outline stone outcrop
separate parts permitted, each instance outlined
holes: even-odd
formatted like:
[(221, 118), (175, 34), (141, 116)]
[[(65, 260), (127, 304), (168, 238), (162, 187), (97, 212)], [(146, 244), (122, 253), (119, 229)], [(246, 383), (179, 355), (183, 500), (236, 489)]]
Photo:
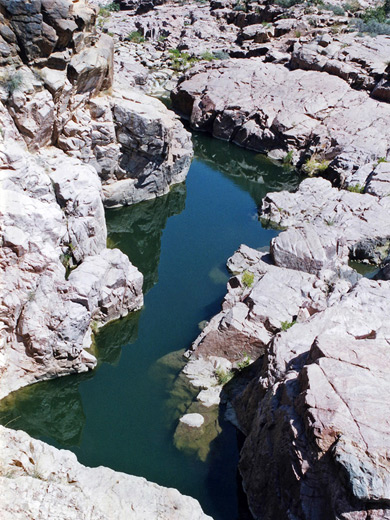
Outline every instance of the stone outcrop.
[(175, 108), (190, 120), (193, 129), (211, 132), (213, 136), (258, 151), (267, 152), (273, 157), (282, 159), (291, 151), (292, 162), (302, 165), (309, 157), (317, 163), (313, 166), (335, 172), (341, 183), (350, 175), (366, 163), (382, 157), (386, 158), (390, 140), (388, 130), (384, 122), (390, 110), (389, 105), (372, 100), (366, 93), (352, 90), (344, 80), (322, 72), (297, 70), (291, 71), (280, 65), (264, 63), (260, 58), (241, 60), (228, 60), (218, 65), (212, 64), (194, 67), (182, 78), (171, 96)]
[[(291, 226), (296, 227), (280, 235), (273, 241), (271, 248), (277, 265), (290, 267), (294, 257), (298, 263), (293, 267), (312, 272), (311, 268), (305, 268), (302, 248), (307, 247), (307, 238), (303, 239), (302, 229), (312, 229), (311, 237), (317, 242), (311, 244), (308, 253), (309, 261), (316, 255), (321, 255), (327, 248), (327, 255), (340, 255), (345, 258), (340, 262), (346, 264), (348, 257), (342, 250), (342, 243), (348, 247), (350, 258), (357, 260), (379, 264), (385, 260), (389, 253), (389, 208), (390, 200), (386, 196), (381, 198), (370, 195), (351, 192), (332, 188), (330, 182), (324, 179), (305, 179), (296, 193), (269, 193), (263, 201), (260, 215), (266, 221), (270, 221), (282, 227)], [(282, 251), (287, 252), (291, 256), (281, 258)], [(296, 246), (298, 240), (301, 243)]]
[(205, 515), (195, 499), (181, 495), (177, 490), (165, 488), (149, 482), (142, 478), (123, 474), (104, 467), (89, 468), (80, 464), (73, 453), (63, 450), (59, 450), (44, 443), (33, 439), (23, 432), (10, 430), (0, 426), (0, 484), (2, 496), (0, 503), (0, 515), (5, 520), (18, 518), (33, 519), (65, 518), (72, 519), (89, 518), (95, 520), (123, 519), (146, 520), (157, 518), (164, 520), (212, 520), (209, 516)]
[[(228, 268), (236, 274), (230, 281), (221, 312), (213, 318), (193, 345), (186, 371), (194, 384), (206, 374), (204, 366), (215, 366), (216, 353), (233, 361), (233, 367), (238, 365), (244, 348), (256, 362), (248, 368), (253, 378), (243, 383), (240, 372), (233, 368), (233, 386), (227, 391), (234, 404), (235, 414), (230, 409), (228, 416), (246, 435), (239, 466), (250, 508), (255, 518), (286, 519), (289, 513), (300, 519), (359, 518), (387, 518), (388, 489), (390, 475), (387, 457), (388, 445), (388, 422), (384, 408), (388, 399), (387, 380), (389, 329), (387, 320), (389, 283), (372, 281), (349, 274), (349, 278), (326, 267), (313, 275), (300, 270), (273, 265), (270, 255), (242, 246), (228, 262)], [(249, 288), (244, 273), (252, 273), (253, 281)], [(256, 343), (262, 348), (254, 351), (251, 345)]]
[(104, 182), (103, 191), (106, 206), (112, 206), (125, 205), (153, 198), (168, 193), (170, 186), (183, 182), (189, 169), (193, 153), (190, 135), (184, 128), (182, 124), (174, 114), (166, 109), (164, 105), (159, 101), (134, 92), (122, 92), (116, 95), (112, 102), (112, 111), (115, 124), (116, 135), (120, 148), (119, 165), (113, 176)]
[(240, 468), (249, 502), (255, 517), (284, 518), (288, 511), (297, 518), (388, 518), (388, 507), (389, 466), (387, 458), (388, 442), (386, 414), (381, 411), (387, 402), (388, 330), (387, 319), (388, 283), (364, 280), (323, 311), (275, 336), (264, 358), (263, 368), (244, 393), (235, 400), (239, 421), (247, 436), (241, 455)]
[[(142, 306), (142, 275), (130, 263), (127, 257), (117, 250), (108, 251), (105, 247), (107, 235), (99, 179), (94, 169), (56, 151), (43, 150), (38, 157), (32, 156), (19, 144), (7, 139), (1, 146), (2, 175), (0, 179), (2, 203), (0, 213), (2, 247), (1, 252), (2, 279), (1, 334), (1, 396), (35, 381), (90, 369), (96, 364), (96, 359), (84, 349), (90, 346), (92, 324), (101, 325), (110, 320), (118, 318)], [(73, 269), (69, 276), (66, 280), (67, 269)]]

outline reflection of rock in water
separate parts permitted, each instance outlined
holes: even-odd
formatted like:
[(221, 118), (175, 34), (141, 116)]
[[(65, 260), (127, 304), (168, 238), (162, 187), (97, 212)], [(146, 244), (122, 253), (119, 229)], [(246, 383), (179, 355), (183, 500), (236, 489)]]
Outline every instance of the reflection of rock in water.
[(166, 225), (167, 219), (171, 216), (181, 213), (185, 209), (186, 188), (185, 183), (172, 187), (170, 193), (165, 196), (131, 206), (107, 211), (106, 216), (110, 246), (119, 248), (128, 255), (132, 263), (137, 266), (144, 276), (144, 290), (145, 294), (158, 280), (158, 267), (160, 255), (162, 233)]
[[(181, 371), (187, 361), (183, 357), (184, 349), (169, 354), (159, 359), (151, 368), (150, 375), (156, 384), (160, 384), (168, 394), (165, 403), (167, 427), (172, 430), (176, 428), (174, 432), (174, 443), (177, 448), (187, 453), (195, 454), (200, 460), (205, 461), (210, 451), (211, 442), (220, 434), (221, 430), (218, 418), (219, 412), (219, 407), (215, 406), (207, 408), (194, 399), (199, 391), (190, 384), (189, 380)], [(200, 428), (193, 428), (179, 422), (179, 418), (188, 413), (199, 413), (206, 419)]]
[(94, 351), (94, 355), (98, 358), (98, 363), (108, 363), (112, 365), (118, 364), (121, 355), (122, 347), (133, 343), (137, 340), (138, 334), (138, 329), (139, 321), (142, 311), (142, 310), (130, 313), (125, 317), (108, 324), (100, 330), (95, 340)]
[[(74, 376), (70, 376), (39, 383), (20, 389), (0, 401), (0, 424), (15, 429), (22, 429), (35, 438), (51, 439), (62, 446), (80, 446), (85, 422), (85, 416), (79, 388), (80, 383), (96, 375), (95, 371)], [(121, 347), (127, 344), (135, 342), (138, 332), (138, 324), (141, 311), (130, 314), (124, 318), (111, 323), (100, 330), (95, 343), (95, 354), (97, 355), (99, 364), (104, 362), (114, 364), (118, 363), (121, 353)]]
[(220, 141), (216, 142), (205, 135), (197, 133), (193, 135), (193, 139), (195, 154), (195, 158), (209, 165), (211, 168), (219, 170), (238, 186), (249, 193), (258, 206), (261, 202), (262, 198), (270, 191), (286, 190), (291, 191), (297, 187), (299, 183), (299, 177), (297, 173), (290, 168), (273, 163), (263, 155), (242, 149), (233, 144)]
[(22, 429), (35, 438), (50, 437), (56, 442), (64, 446), (80, 446), (83, 428), (85, 424), (85, 416), (79, 390), (80, 382), (93, 375), (89, 373), (76, 376), (71, 376), (37, 384), (23, 388), (11, 394), (0, 402), (0, 423), (14, 429)]

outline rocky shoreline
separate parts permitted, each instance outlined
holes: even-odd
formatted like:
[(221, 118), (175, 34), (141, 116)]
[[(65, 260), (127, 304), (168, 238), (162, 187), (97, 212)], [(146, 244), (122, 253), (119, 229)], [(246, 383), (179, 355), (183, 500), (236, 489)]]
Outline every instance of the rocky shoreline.
[[(246, 436), (239, 467), (253, 518), (343, 519), (389, 518), (388, 399), (389, 335), (389, 162), (389, 37), (358, 34), (355, 30), (370, 3), (351, 6), (291, 3), (233, 2), (222, 0), (184, 5), (149, 1), (118, 1), (120, 12), (110, 3), (100, 8), (82, 0), (0, 0), (0, 66), (1, 264), (0, 397), (37, 381), (93, 369), (97, 361), (88, 347), (97, 328), (143, 306), (142, 275), (119, 250), (106, 248), (107, 234), (103, 208), (127, 205), (168, 193), (171, 186), (184, 181), (192, 158), (191, 138), (176, 115), (146, 94), (170, 92), (174, 108), (196, 129), (301, 168), (310, 177), (302, 182), (296, 193), (269, 193), (258, 212), (263, 224), (285, 228), (272, 242), (268, 254), (242, 246), (227, 263), (232, 275), (221, 311), (207, 324), (186, 355), (189, 360), (183, 373), (199, 391), (200, 404), (181, 419), (174, 439), (178, 446), (191, 429), (197, 443), (221, 399), (228, 404), (228, 416)], [(25, 513), (25, 518), (36, 518), (37, 512), (14, 498), (25, 492), (42, 505), (39, 514), (49, 519), (59, 514), (96, 518), (113, 518), (111, 509), (122, 508), (114, 518), (206, 518), (196, 500), (105, 468), (85, 469), (70, 455), (33, 440), (23, 433), (2, 428), (1, 490), (5, 498), (0, 507), (6, 519)], [(376, 281), (363, 278), (348, 264), (351, 259), (380, 266)], [(111, 508), (102, 500), (110, 492)], [(55, 502), (44, 499), (50, 489)], [(114, 483), (108, 492), (105, 480)]]

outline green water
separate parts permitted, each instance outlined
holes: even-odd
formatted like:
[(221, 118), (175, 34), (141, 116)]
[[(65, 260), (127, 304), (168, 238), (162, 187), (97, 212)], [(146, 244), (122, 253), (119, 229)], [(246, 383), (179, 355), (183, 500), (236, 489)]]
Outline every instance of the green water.
[(189, 347), (199, 332), (198, 324), (218, 312), (226, 287), (228, 276), (225, 265), (227, 259), (243, 242), (255, 248), (267, 246), (276, 232), (262, 228), (257, 217), (257, 206), (267, 191), (294, 188), (298, 182), (295, 174), (271, 163), (263, 157), (202, 135), (194, 135), (196, 154), (185, 185), (176, 186), (167, 196), (132, 207), (107, 211), (109, 245), (121, 248), (145, 275), (145, 305), (142, 310), (104, 328), (99, 334), (97, 341), (99, 365), (93, 373), (68, 377), (34, 385), (14, 393), (1, 403), (0, 416), (2, 424), (21, 429), (58, 447), (67, 448), (75, 452), (81, 463), (92, 466), (105, 465), (114, 469), (141, 476), (165, 486), (176, 487), (183, 493), (197, 498), (205, 511), (217, 520), (246, 519), (245, 508), (240, 501), (236, 467), (238, 459), (237, 436), (234, 428), (220, 417), (218, 428), (223, 431), (211, 442), (206, 460), (202, 461), (194, 454), (177, 450), (172, 441), (179, 414), (184, 413), (192, 395), (177, 378), (182, 363), (180, 355), (169, 354)]

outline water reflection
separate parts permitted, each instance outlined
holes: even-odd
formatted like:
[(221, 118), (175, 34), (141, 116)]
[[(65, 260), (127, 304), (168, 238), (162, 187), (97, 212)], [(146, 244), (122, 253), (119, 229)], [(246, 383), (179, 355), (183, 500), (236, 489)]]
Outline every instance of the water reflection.
[(206, 135), (197, 132), (193, 137), (195, 157), (211, 167), (220, 171), (229, 179), (242, 189), (246, 191), (250, 194), (257, 206), (261, 204), (262, 198), (270, 191), (277, 191), (286, 190), (291, 191), (297, 188), (299, 183), (299, 179), (295, 170), (287, 166), (282, 168), (280, 164), (271, 162), (265, 155), (248, 152), (243, 151), (235, 145), (227, 142), (219, 141), (217, 147), (215, 141), (211, 139)]
[(179, 214), (185, 209), (186, 189), (185, 183), (173, 186), (168, 195), (127, 207), (107, 211), (106, 216), (110, 247), (119, 247), (124, 253), (128, 255), (133, 264), (137, 266), (144, 276), (144, 293), (148, 292), (158, 281), (158, 267), (160, 258), (162, 233), (169, 217)]
[(0, 402), (0, 424), (16, 429), (22, 429), (35, 438), (50, 438), (62, 446), (77, 446), (81, 444), (82, 433), (86, 420), (79, 391), (80, 383), (93, 375), (91, 373), (72, 377), (61, 378), (54, 381), (44, 382), (24, 388), (11, 394)]

